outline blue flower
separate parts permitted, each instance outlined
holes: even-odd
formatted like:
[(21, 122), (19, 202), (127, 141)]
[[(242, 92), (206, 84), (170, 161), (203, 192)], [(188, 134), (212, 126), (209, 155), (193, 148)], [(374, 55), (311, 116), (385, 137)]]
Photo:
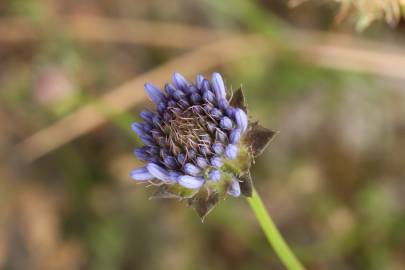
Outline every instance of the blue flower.
[(241, 194), (251, 196), (251, 181), (247, 178), (254, 157), (260, 152), (275, 133), (249, 121), (241, 89), (233, 93), (227, 90), (222, 77), (219, 73), (213, 73), (211, 81), (207, 80), (201, 75), (197, 75), (195, 83), (191, 83), (179, 73), (173, 73), (173, 84), (166, 84), (163, 91), (149, 83), (145, 83), (145, 89), (150, 99), (156, 106), (156, 112), (145, 110), (139, 114), (144, 122), (132, 124), (132, 128), (145, 145), (133, 151), (137, 158), (145, 162), (145, 166), (132, 171), (131, 177), (138, 182), (147, 182), (160, 186), (154, 197), (177, 198), (185, 200), (194, 207), (203, 219), (220, 199), (228, 194), (237, 197)]

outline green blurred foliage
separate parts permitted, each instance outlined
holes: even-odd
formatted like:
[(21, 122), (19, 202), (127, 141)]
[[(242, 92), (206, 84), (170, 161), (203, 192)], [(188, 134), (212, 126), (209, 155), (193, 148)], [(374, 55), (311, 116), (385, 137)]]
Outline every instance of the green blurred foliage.
[[(3, 134), (0, 139), (0, 148), (4, 161), (0, 167), (0, 234), (0, 269), (284, 269), (267, 243), (244, 199), (229, 199), (221, 203), (202, 225), (192, 210), (176, 201), (147, 200), (153, 191), (131, 181), (129, 175), (131, 168), (141, 165), (131, 154), (140, 141), (130, 130), (129, 124), (137, 119), (141, 106), (111, 118), (111, 123), (95, 130), (27, 166), (15, 157), (14, 146), (29, 135), (59, 120), (84, 105), (93, 102), (103, 115), (111, 115), (110, 109), (96, 99), (114, 87), (180, 54), (177, 50), (115, 44), (80, 43), (59, 30), (58, 11), (82, 15), (88, 14), (118, 18), (162, 20), (200, 25), (240, 33), (262, 33), (273, 39), (278, 48), (261, 55), (247, 58), (219, 68), (229, 86), (236, 90), (242, 84), (246, 92), (250, 114), (265, 126), (280, 131), (270, 147), (257, 161), (253, 174), (257, 188), (287, 241), (309, 269), (401, 269), (405, 267), (404, 161), (405, 99), (401, 82), (354, 73), (316, 67), (290, 52), (284, 38), (289, 24), (298, 25), (302, 22), (321, 29), (330, 29), (329, 8), (316, 5), (306, 8), (309, 14), (301, 14), (296, 10), (288, 10), (280, 1), (162, 1), (86, 1), (82, 3), (66, 1), (12, 1), (4, 4), (3, 16), (22, 16), (45, 34), (38, 43), (13, 46), (0, 44), (0, 56), (4, 64), (0, 68), (0, 121)], [(379, 28), (369, 30), (373, 38), (382, 42), (388, 37), (398, 37), (403, 29), (393, 30)], [(51, 92), (65, 89), (53, 99), (48, 99)], [(44, 76), (45, 84), (37, 83)]]

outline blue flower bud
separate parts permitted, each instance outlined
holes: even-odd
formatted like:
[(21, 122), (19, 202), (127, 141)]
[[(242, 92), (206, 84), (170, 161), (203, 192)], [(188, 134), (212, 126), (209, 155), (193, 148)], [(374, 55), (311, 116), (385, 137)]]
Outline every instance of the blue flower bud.
[(134, 122), (131, 126), (134, 132), (139, 136), (147, 135), (146, 134), (144, 130), (144, 125), (142, 123)]
[(215, 123), (211, 122), (207, 122), (206, 125), (207, 123), (207, 128), (210, 133), (214, 133), (216, 131), (217, 127), (217, 125)]
[(148, 122), (152, 122), (153, 117), (156, 115), (156, 114), (147, 110), (144, 110), (140, 112), (140, 116), (144, 121)]
[(166, 92), (168, 96), (172, 96), (173, 94), (176, 90), (176, 89), (173, 85), (169, 84), (165, 84), (165, 92)]
[(241, 129), (242, 132), (244, 132), (247, 130), (248, 124), (248, 119), (246, 114), (242, 109), (238, 108), (236, 109), (235, 110), (234, 115), (238, 128)]
[(190, 107), (190, 103), (186, 100), (184, 99), (182, 99), (178, 101), (179, 108), (180, 107), (183, 109), (188, 109), (186, 108)]
[(140, 138), (145, 145), (150, 146), (156, 146), (156, 144), (153, 140), (149, 135), (143, 134), (144, 135), (139, 135)]
[(172, 114), (167, 111), (166, 111), (164, 112), (163, 113), (163, 118), (165, 122), (167, 122), (171, 120), (172, 118), (173, 120), (173, 118)]
[(213, 144), (212, 147), (213, 150), (216, 154), (221, 155), (224, 151), (224, 145), (221, 143), (217, 142)]
[(221, 118), (220, 123), (220, 127), (226, 130), (228, 130), (232, 129), (233, 124), (231, 119), (229, 117), (223, 116), (225, 117)]
[(209, 174), (209, 177), (211, 180), (216, 182), (220, 180), (221, 176), (221, 172), (220, 171), (215, 169), (216, 170), (212, 170)]
[(135, 169), (131, 172), (131, 176), (134, 180), (141, 181), (148, 181), (154, 179), (154, 177), (151, 173), (150, 175), (149, 171), (144, 167), (136, 169)]
[(239, 129), (235, 129), (231, 131), (229, 138), (231, 144), (236, 144), (239, 142), (241, 135), (241, 131)]
[(208, 166), (208, 162), (207, 162), (206, 158), (199, 156), (197, 157), (196, 158), (196, 162), (197, 166), (198, 166), (203, 169), (207, 167)]
[(229, 106), (229, 102), (225, 99), (220, 99), (218, 103), (218, 105), (221, 109), (226, 110)]
[(177, 164), (176, 160), (173, 156), (169, 155), (166, 155), (163, 159), (164, 163), (168, 168), (173, 169), (177, 168)]
[(148, 160), (150, 155), (142, 148), (136, 148), (134, 151), (135, 156), (139, 159), (145, 161), (147, 161)]
[(186, 173), (193, 176), (197, 176), (201, 174), (201, 169), (191, 163), (187, 163), (184, 165), (184, 169), (185, 173)]
[(202, 96), (204, 101), (211, 103), (213, 103), (215, 100), (215, 96), (211, 91), (207, 90), (203, 90), (203, 96)]
[(222, 142), (222, 143), (226, 142), (227, 138), (227, 134), (221, 130), (220, 129), (216, 129), (216, 133), (215, 134), (216, 140)]
[(151, 100), (157, 105), (161, 102), (165, 102), (166, 100), (166, 99), (163, 93), (156, 87), (149, 83), (145, 83), (144, 87)]
[(164, 102), (160, 102), (157, 107), (157, 109), (159, 113), (163, 113), (166, 109), (167, 107), (165, 103)]
[(184, 163), (186, 159), (185, 155), (181, 153), (177, 156), (177, 159), (180, 164), (184, 164)]
[(185, 95), (182, 91), (178, 90), (176, 90), (172, 95), (175, 100), (179, 101), (183, 99)]
[(159, 115), (155, 115), (152, 120), (153, 124), (157, 126), (159, 126), (161, 124), (162, 120), (160, 116)]
[(196, 153), (193, 149), (189, 149), (191, 150), (188, 150), (187, 154), (187, 158), (192, 159), (194, 159), (196, 157)]
[(230, 144), (226, 147), (225, 153), (226, 157), (231, 160), (233, 160), (237, 158), (238, 152), (238, 147), (236, 145)]
[(223, 163), (222, 159), (219, 157), (214, 156), (214, 157), (211, 158), (211, 165), (214, 167), (218, 168), (222, 167)]
[(228, 194), (234, 197), (239, 197), (241, 193), (240, 187), (239, 183), (236, 178), (234, 178), (232, 179), (227, 191)]
[(177, 172), (173, 171), (169, 171), (168, 175), (169, 175), (170, 180), (173, 182), (177, 182), (179, 177), (181, 176), (181, 174)]
[(199, 74), (196, 76), (196, 85), (198, 89), (202, 89), (202, 86), (204, 79), (203, 75)]
[(212, 94), (210, 82), (208, 80), (204, 79), (202, 83), (202, 87), (201, 87), (204, 93), (205, 92), (211, 92)]
[(195, 104), (199, 104), (202, 99), (200, 95), (197, 93), (192, 93), (190, 97), (191, 101)]
[(182, 186), (191, 189), (197, 189), (201, 187), (204, 183), (204, 178), (202, 177), (196, 177), (187, 175), (183, 175), (179, 177), (178, 178), (178, 183)]
[(173, 100), (169, 100), (168, 103), (168, 107), (175, 108), (177, 104), (177, 102)]
[(223, 114), (219, 109), (215, 108), (214, 108), (210, 111), (210, 115), (214, 118), (216, 119), (220, 119), (223, 115)]
[(231, 107), (227, 107), (225, 111), (226, 111), (226, 115), (229, 117), (233, 118), (234, 116), (235, 109)]
[(146, 167), (150, 174), (152, 175), (156, 178), (165, 182), (171, 182), (172, 180), (169, 176), (169, 175), (168, 171), (158, 165), (154, 163), (148, 163)]
[(212, 85), (213, 89), (218, 101), (221, 99), (225, 99), (226, 97), (226, 91), (224, 83), (222, 77), (219, 73), (215, 72), (212, 76)]
[(198, 93), (198, 90), (196, 86), (192, 85), (191, 84), (188, 88), (188, 93), (191, 93), (189, 94), (194, 93)]
[(187, 87), (189, 84), (187, 80), (180, 74), (176, 72), (173, 75), (173, 82), (176, 88), (181, 89), (187, 89)]
[(145, 151), (151, 155), (158, 155), (160, 150), (158, 147), (154, 146), (149, 146), (151, 147), (146, 146), (145, 149)]
[(208, 146), (206, 145), (200, 145), (199, 148), (199, 152), (203, 155), (205, 156), (210, 154), (211, 151), (210, 150)]

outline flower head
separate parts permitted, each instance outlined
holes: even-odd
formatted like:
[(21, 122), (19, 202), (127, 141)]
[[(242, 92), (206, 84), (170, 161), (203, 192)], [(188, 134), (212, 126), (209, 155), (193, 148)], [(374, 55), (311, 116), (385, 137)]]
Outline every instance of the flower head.
[(211, 81), (207, 80), (201, 75), (197, 75), (195, 83), (191, 83), (178, 73), (173, 74), (173, 84), (166, 84), (163, 91), (149, 83), (145, 84), (145, 89), (152, 102), (156, 105), (156, 111), (143, 110), (139, 115), (144, 121), (140, 123), (133, 123), (132, 127), (143, 142), (145, 146), (135, 149), (135, 155), (141, 160), (145, 162), (145, 166), (132, 171), (131, 175), (136, 181), (151, 183), (159, 187), (153, 197), (158, 198), (176, 198), (187, 201), (203, 219), (221, 199), (229, 195), (237, 197), (241, 194), (251, 197), (252, 185), (249, 170), (255, 158), (268, 143), (275, 133), (249, 121), (244, 101), (244, 97), (241, 88), (234, 93), (226, 89), (223, 79), (219, 73), (213, 73)]

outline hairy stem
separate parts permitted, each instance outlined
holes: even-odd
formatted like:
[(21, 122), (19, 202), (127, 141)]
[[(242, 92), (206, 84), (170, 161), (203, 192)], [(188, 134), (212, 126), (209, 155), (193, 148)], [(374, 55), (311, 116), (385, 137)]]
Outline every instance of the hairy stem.
[(303, 270), (304, 268), (297, 258), (288, 246), (272, 220), (263, 203), (258, 193), (253, 189), (252, 197), (247, 198), (248, 202), (252, 209), (254, 213), (271, 246), (272, 246), (278, 256), (287, 269), (292, 270)]

